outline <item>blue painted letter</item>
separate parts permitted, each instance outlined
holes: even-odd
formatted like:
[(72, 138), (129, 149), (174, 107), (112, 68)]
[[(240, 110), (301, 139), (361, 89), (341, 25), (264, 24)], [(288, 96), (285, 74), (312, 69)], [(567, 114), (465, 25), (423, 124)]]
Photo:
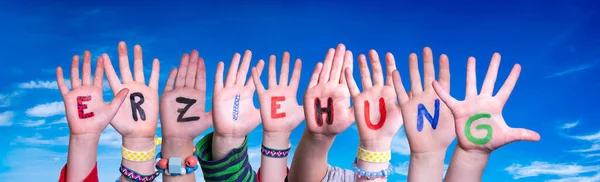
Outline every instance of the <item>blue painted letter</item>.
[(439, 114), (440, 100), (438, 99), (435, 100), (435, 107), (434, 114), (433, 118), (429, 112), (428, 112), (426, 108), (423, 104), (419, 104), (418, 107), (417, 125), (417, 129), (420, 133), (423, 129), (423, 116), (425, 116), (430, 123), (433, 129), (435, 130), (437, 127), (439, 117), (438, 116)]

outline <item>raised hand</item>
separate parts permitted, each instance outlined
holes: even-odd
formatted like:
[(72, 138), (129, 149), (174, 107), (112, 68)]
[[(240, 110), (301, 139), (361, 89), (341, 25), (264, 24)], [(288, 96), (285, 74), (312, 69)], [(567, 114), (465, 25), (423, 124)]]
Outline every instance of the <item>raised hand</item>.
[(371, 50), (369, 54), (373, 71), (373, 80), (371, 77), (365, 55), (359, 55), (359, 65), (362, 84), (363, 92), (360, 91), (353, 77), (350, 69), (346, 67), (345, 74), (348, 87), (353, 98), (354, 113), (357, 121), (357, 125), (360, 137), (360, 143), (361, 147), (371, 151), (385, 151), (390, 149), (391, 141), (393, 137), (402, 125), (403, 121), (399, 106), (396, 101), (396, 93), (395, 95), (392, 79), (392, 72), (396, 70), (394, 56), (390, 53), (386, 53), (386, 75), (387, 79), (385, 83), (381, 64), (379, 58), (379, 56), (375, 50)]
[(352, 54), (348, 49), (348, 52), (343, 44), (339, 44), (336, 50), (332, 48), (328, 50), (323, 64), (319, 62), (315, 68), (307, 88), (304, 98), (304, 108), (307, 126), (309, 132), (317, 136), (327, 136), (332, 137), (342, 132), (350, 126), (354, 121), (354, 117), (353, 110), (350, 106), (350, 93), (347, 86), (345, 77), (340, 76), (345, 68), (352, 69)]
[(299, 125), (304, 119), (303, 107), (299, 105), (296, 99), (302, 63), (300, 59), (296, 60), (290, 83), (288, 84), (288, 77), (290, 60), (290, 56), (288, 52), (284, 52), (279, 83), (277, 84), (276, 75), (276, 59), (275, 55), (271, 55), (269, 61), (268, 90), (265, 89), (260, 79), (260, 74), (256, 68), (252, 68), (252, 77), (256, 86), (261, 108), (260, 109), (264, 133), (267, 133), (275, 135), (280, 134), (288, 138), (291, 131)]
[(153, 138), (155, 136), (158, 119), (158, 95), (159, 63), (158, 59), (154, 59), (152, 66), (152, 70), (150, 78), (149, 85), (145, 85), (144, 71), (142, 57), (142, 48), (138, 45), (134, 46), (134, 77), (130, 70), (127, 48), (125, 42), (120, 42), (118, 46), (119, 66), (121, 73), (121, 82), (118, 77), (107, 54), (102, 55), (106, 69), (107, 78), (110, 86), (115, 93), (121, 89), (126, 88), (130, 90), (128, 97), (110, 124), (125, 138)]
[(179, 68), (171, 71), (167, 80), (161, 99), (160, 106), (162, 133), (163, 138), (180, 138), (188, 140), (192, 140), (212, 125), (212, 114), (209, 112), (205, 112), (206, 100), (206, 68), (203, 59), (199, 55), (197, 51), (193, 50), (190, 55), (184, 54), (181, 59)]
[(452, 111), (456, 125), (456, 132), (458, 136), (458, 147), (465, 151), (476, 151), (488, 153), (509, 143), (522, 140), (531, 141), (540, 141), (540, 135), (533, 131), (521, 128), (512, 128), (508, 126), (502, 116), (502, 110), (504, 105), (508, 99), (518, 79), (521, 68), (519, 64), (515, 65), (504, 84), (495, 96), (492, 96), (500, 62), (500, 54), (495, 53), (492, 58), (480, 94), (477, 96), (477, 88), (475, 58), (471, 57), (468, 59), (466, 96), (464, 101), (458, 101), (449, 94), (440, 83), (435, 82), (433, 86), (442, 99)]
[[(246, 82), (247, 73), (249, 69), (252, 53), (248, 49), (244, 55), (239, 70), (240, 60), (240, 54), (235, 53), (231, 62), (227, 75), (225, 85), (223, 85), (223, 78), (224, 64), (219, 62), (215, 76), (215, 82), (213, 94), (213, 114), (215, 134), (213, 138), (213, 156), (215, 160), (225, 157), (230, 150), (241, 145), (246, 135), (252, 131), (261, 121), (259, 109), (255, 108), (253, 104), (253, 97), (255, 90), (255, 86), (251, 78)], [(264, 66), (264, 62), (260, 60), (256, 68), (261, 71)]]
[[(413, 53), (409, 55), (410, 82), (411, 88), (410, 97), (406, 92), (398, 72), (393, 73), (395, 90), (401, 105), (403, 118), (405, 119), (405, 130), (410, 145), (411, 153), (429, 153), (436, 152), (445, 154), (445, 152), (456, 136), (454, 128), (454, 120), (452, 113), (446, 105), (441, 101), (431, 85), (435, 78), (435, 71), (432, 52), (428, 46), (423, 49), (424, 75), (424, 88), (422, 87), (417, 55)], [(442, 53), (439, 60), (439, 79), (442, 89), (449, 93), (450, 83), (450, 77), (448, 57)]]
[(72, 59), (71, 78), (71, 85), (72, 89), (71, 92), (65, 83), (62, 67), (56, 68), (56, 78), (59, 89), (63, 97), (66, 113), (71, 135), (90, 135), (99, 136), (113, 118), (126, 97), (129, 89), (119, 90), (109, 105), (104, 102), (102, 93), (104, 72), (103, 59), (98, 57), (94, 79), (92, 84), (91, 61), (91, 56), (89, 51), (85, 51), (82, 69), (82, 79), (79, 78), (79, 56), (75, 55)]

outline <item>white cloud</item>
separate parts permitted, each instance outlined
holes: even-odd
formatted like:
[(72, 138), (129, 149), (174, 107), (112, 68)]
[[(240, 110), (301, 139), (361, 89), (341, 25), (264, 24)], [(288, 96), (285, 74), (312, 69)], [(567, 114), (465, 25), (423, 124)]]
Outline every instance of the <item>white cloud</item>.
[(45, 122), (45, 120), (41, 119), (43, 120), (27, 120), (22, 123), (23, 126), (28, 127), (36, 127), (44, 124)]
[(406, 137), (405, 132), (397, 132), (397, 134), (393, 137), (391, 145), (391, 149), (393, 153), (397, 153), (403, 155), (410, 155), (410, 147), (408, 141)]
[(535, 161), (529, 165), (525, 166), (520, 164), (514, 164), (504, 169), (513, 176), (513, 179), (517, 179), (521, 178), (538, 176), (543, 175), (552, 175), (564, 177), (578, 176), (579, 175), (600, 170), (600, 165), (587, 166), (583, 166), (575, 164), (553, 164), (545, 162)]
[(43, 81), (37, 80), (39, 81), (33, 81), (32, 79), (32, 81), (21, 83), (17, 86), (20, 88), (25, 89), (58, 89), (57, 82), (55, 81)]
[(560, 179), (546, 180), (546, 182), (596, 182), (600, 181), (600, 173), (598, 173), (593, 176), (586, 176), (568, 177), (562, 178)]
[(48, 123), (51, 125), (60, 124), (64, 124), (68, 123), (67, 120), (66, 116), (64, 117), (61, 118), (61, 119)]
[(560, 127), (563, 129), (567, 129), (572, 128), (578, 125), (579, 123), (579, 121), (573, 121), (575, 122), (565, 123)]
[(69, 136), (62, 136), (56, 137), (52, 139), (43, 139), (43, 135), (37, 134), (35, 136), (29, 137), (18, 136), (12, 144), (21, 143), (27, 145), (38, 146), (42, 145), (59, 146), (67, 146), (69, 142)]
[(58, 115), (63, 115), (65, 114), (65, 110), (64, 103), (61, 101), (56, 101), (58, 102), (54, 102), (37, 105), (27, 110), (26, 113), (28, 116), (41, 117), (46, 117)]
[(584, 149), (573, 150), (570, 152), (589, 152), (600, 151), (600, 144), (593, 144), (590, 148)]
[(595, 153), (593, 154), (586, 154), (584, 155), (587, 159), (588, 158), (600, 157), (600, 153)]
[(99, 140), (99, 145), (102, 145), (112, 147), (121, 147), (122, 145), (122, 137), (110, 124), (102, 133)]
[(594, 134), (585, 135), (575, 136), (571, 136), (574, 138), (579, 140), (592, 141), (600, 141), (600, 131)]
[(13, 124), (14, 112), (10, 111), (6, 111), (1, 113), (0, 114), (0, 126), (11, 126)]
[[(38, 148), (15, 148), (7, 151), (7, 154), (3, 157), (2, 161), (7, 170), (0, 174), (0, 178), (3, 181), (40, 181), (40, 179), (57, 179), (60, 171), (66, 162), (66, 158), (67, 154)], [(46, 170), (39, 170), (39, 166), (44, 166)], [(35, 175), (31, 175), (31, 171), (36, 171)]]
[(7, 107), (11, 105), (12, 103), (13, 98), (20, 96), (23, 93), (20, 91), (15, 91), (10, 94), (4, 94), (0, 95), (0, 107)]

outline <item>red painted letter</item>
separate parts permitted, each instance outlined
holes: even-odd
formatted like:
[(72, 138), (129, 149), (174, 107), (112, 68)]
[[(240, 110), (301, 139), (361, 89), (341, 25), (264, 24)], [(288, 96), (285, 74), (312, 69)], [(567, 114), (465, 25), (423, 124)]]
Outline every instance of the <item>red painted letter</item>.
[(280, 102), (285, 100), (285, 96), (273, 96), (275, 97), (271, 97), (271, 116), (273, 119), (286, 117), (286, 113), (285, 112), (279, 113), (277, 113), (277, 109), (281, 108), (281, 104), (276, 103), (279, 102)]
[(78, 115), (80, 119), (83, 119), (95, 116), (93, 112), (88, 113), (84, 113), (84, 109), (87, 109), (87, 104), (83, 104), (83, 101), (89, 101), (91, 100), (91, 96), (78, 96), (77, 99)]
[(387, 113), (385, 105), (385, 100), (382, 98), (380, 98), (379, 101), (379, 106), (380, 118), (379, 122), (375, 125), (373, 125), (370, 119), (370, 105), (368, 101), (366, 99), (364, 102), (364, 109), (365, 121), (368, 127), (369, 128), (375, 130), (381, 129), (386, 120), (386, 113)]
[(331, 125), (333, 121), (334, 117), (334, 111), (333, 102), (332, 98), (328, 98), (327, 101), (327, 107), (323, 108), (321, 106), (321, 102), (319, 98), (316, 98), (315, 101), (315, 108), (316, 116), (315, 114), (317, 124), (318, 126), (322, 126), (323, 124), (323, 120), (322, 115), (325, 114), (326, 116), (326, 120), (327, 124)]

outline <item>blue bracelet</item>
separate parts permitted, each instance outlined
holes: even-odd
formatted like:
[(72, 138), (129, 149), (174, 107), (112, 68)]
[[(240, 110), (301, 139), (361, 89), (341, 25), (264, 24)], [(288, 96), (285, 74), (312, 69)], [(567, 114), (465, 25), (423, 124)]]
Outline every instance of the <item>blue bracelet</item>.
[(376, 172), (371, 172), (365, 171), (361, 169), (357, 166), (357, 160), (356, 157), (354, 161), (352, 167), (356, 177), (359, 179), (364, 179), (371, 180), (379, 178), (386, 179), (391, 173), (393, 169), (391, 163), (388, 163), (388, 167), (387, 169)]

